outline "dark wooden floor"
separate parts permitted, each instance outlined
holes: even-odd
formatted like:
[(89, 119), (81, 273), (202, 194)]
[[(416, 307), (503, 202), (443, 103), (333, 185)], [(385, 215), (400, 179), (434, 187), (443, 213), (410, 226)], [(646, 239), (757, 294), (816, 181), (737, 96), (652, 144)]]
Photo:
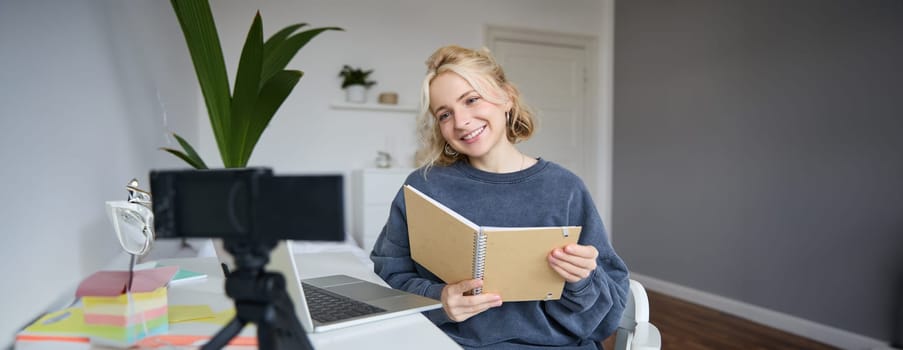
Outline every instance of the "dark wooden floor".
[[(752, 322), (732, 315), (691, 303), (659, 293), (647, 290), (650, 303), (650, 320), (662, 333), (662, 350), (755, 349), (772, 350), (779, 349), (833, 350), (837, 348)], [(613, 338), (609, 338), (604, 344), (606, 349), (613, 349)]]

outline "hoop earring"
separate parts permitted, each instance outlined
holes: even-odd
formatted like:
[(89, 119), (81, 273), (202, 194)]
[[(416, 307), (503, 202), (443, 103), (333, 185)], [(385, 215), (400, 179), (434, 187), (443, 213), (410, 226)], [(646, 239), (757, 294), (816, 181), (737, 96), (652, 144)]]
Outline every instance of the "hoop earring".
[(446, 143), (446, 145), (444, 147), (444, 154), (451, 157), (455, 157), (459, 155), (459, 153), (453, 149), (452, 149), (448, 143)]
[(506, 122), (510, 122), (510, 116), (508, 111), (506, 111)]

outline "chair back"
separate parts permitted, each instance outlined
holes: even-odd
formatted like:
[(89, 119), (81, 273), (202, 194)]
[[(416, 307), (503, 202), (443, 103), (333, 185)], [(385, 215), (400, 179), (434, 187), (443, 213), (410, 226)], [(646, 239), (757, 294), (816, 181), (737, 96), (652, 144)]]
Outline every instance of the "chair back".
[(661, 339), (660, 334), (656, 327), (649, 322), (649, 306), (648, 297), (644, 287), (638, 282), (631, 279), (629, 282), (629, 288), (628, 299), (626, 303), (624, 312), (616, 332), (615, 344), (614, 349), (621, 350), (661, 349)]

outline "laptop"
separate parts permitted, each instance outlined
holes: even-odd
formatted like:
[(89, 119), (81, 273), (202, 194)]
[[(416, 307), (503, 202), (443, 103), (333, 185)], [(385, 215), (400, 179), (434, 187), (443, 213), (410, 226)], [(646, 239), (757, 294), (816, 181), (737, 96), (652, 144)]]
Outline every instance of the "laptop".
[[(292, 244), (282, 241), (272, 252), (267, 270), (282, 273), (286, 280), (286, 289), (295, 307), (297, 315), (302, 325), (308, 333), (323, 332), (420, 312), (441, 308), (441, 301), (391, 288), (346, 275), (332, 275), (301, 280)], [(322, 305), (339, 302), (343, 305), (341, 314), (329, 310)]]
[[(441, 308), (441, 301), (389, 288), (345, 275), (337, 275), (301, 280), (292, 246), (282, 240), (270, 254), (270, 261), (267, 270), (281, 273), (285, 278), (287, 291), (295, 307), (298, 318), (307, 332), (320, 332)], [(269, 178), (262, 189), (267, 197), (261, 204), (263, 217), (258, 219), (263, 231), (280, 231), (285, 239), (300, 238), (307, 240), (334, 240), (344, 236), (343, 178), (339, 175), (317, 176), (276, 176)], [(232, 267), (232, 258), (218, 241), (214, 245), (218, 259), (227, 266)], [(322, 305), (337, 303), (343, 304), (345, 315), (331, 311)]]

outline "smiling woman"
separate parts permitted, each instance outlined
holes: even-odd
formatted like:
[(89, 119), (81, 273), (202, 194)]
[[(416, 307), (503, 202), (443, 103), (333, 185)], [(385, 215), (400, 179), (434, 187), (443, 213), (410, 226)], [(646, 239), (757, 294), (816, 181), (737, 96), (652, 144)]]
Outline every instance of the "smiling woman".
[[(447, 141), (445, 148), (451, 153), (455, 153), (459, 156), (466, 156), (475, 167), (496, 172), (509, 172), (522, 170), (524, 161), (516, 168), (511, 164), (493, 163), (493, 160), (523, 159), (528, 157), (519, 153), (506, 138), (506, 119), (510, 119), (507, 111), (511, 105), (510, 98), (503, 104), (497, 104), (483, 98), (462, 77), (455, 73), (444, 73), (439, 75), (432, 81), (430, 94), (431, 104), (430, 108), (435, 116), (441, 135)], [(518, 152), (515, 157), (506, 156)]]
[(502, 296), (490, 291), (474, 296), (469, 291), (482, 286), (482, 279), (444, 282), (431, 272), (411, 260), (404, 196), (398, 191), (387, 222), (371, 254), (376, 272), (393, 287), (442, 300), (443, 309), (425, 313), (431, 320), (465, 348), (556, 347), (570, 349), (597, 349), (601, 341), (615, 329), (623, 312), (628, 288), (627, 268), (608, 242), (604, 226), (586, 187), (577, 176), (555, 163), (522, 154), (514, 144), (533, 135), (533, 115), (521, 100), (519, 90), (507, 80), (501, 67), (489, 53), (449, 45), (438, 50), (427, 60), (428, 72), (423, 84), (420, 128), (424, 166), (410, 174), (405, 182), (480, 226), (514, 227), (581, 226), (582, 232), (576, 244), (550, 248), (546, 256), (549, 272), (566, 280), (560, 300), (542, 301), (502, 302)]
[[(497, 172), (511, 172), (533, 164), (533, 161), (522, 161), (527, 157), (515, 149), (512, 144), (528, 139), (533, 133), (533, 115), (529, 108), (521, 102), (520, 94), (516, 87), (506, 79), (502, 68), (488, 52), (471, 50), (455, 46), (447, 46), (436, 51), (427, 62), (429, 72), (423, 82), (422, 105), (429, 109), (421, 113), (420, 127), (422, 131), (431, 129), (435, 132), (422, 132), (425, 146), (421, 155), (427, 164), (448, 165), (467, 156), (476, 167)], [(510, 162), (501, 165), (498, 161), (507, 159), (513, 161), (522, 160), (519, 167)]]

